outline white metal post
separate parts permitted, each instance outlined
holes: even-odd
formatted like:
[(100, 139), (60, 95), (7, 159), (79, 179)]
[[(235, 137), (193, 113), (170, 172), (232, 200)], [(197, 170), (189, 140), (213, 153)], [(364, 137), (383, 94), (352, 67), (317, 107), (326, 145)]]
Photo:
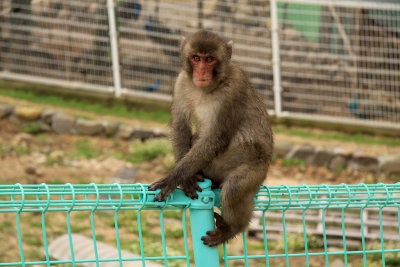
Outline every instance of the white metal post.
[(273, 83), (274, 83), (273, 87), (274, 95), (275, 115), (280, 118), (282, 110), (281, 85), (280, 59), (279, 31), (277, 3), (276, 0), (270, 0), (271, 24), (271, 32), (272, 54), (273, 76)]
[(115, 96), (118, 97), (121, 95), (121, 83), (120, 72), (119, 63), (118, 46), (117, 37), (116, 24), (115, 15), (114, 4), (114, 0), (107, 0), (108, 17), (109, 27), (109, 32), (111, 49), (112, 63), (113, 72), (114, 88)]

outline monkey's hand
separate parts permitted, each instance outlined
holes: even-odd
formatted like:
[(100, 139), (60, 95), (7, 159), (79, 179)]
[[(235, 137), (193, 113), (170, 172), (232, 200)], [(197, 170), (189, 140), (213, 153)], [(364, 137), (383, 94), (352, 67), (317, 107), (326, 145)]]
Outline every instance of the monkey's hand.
[(148, 188), (149, 191), (154, 191), (158, 189), (161, 189), (160, 193), (156, 196), (154, 200), (157, 201), (161, 201), (159, 202), (165, 201), (172, 192), (177, 188), (177, 183), (176, 185), (175, 179), (173, 179), (169, 176), (167, 176), (151, 184)]
[(198, 184), (197, 182), (204, 182), (204, 179), (202, 175), (201, 174), (197, 174), (192, 177), (184, 180), (182, 184), (181, 183), (181, 188), (185, 195), (193, 199), (197, 199), (198, 197), (198, 195), (196, 191), (202, 192), (202, 190)]

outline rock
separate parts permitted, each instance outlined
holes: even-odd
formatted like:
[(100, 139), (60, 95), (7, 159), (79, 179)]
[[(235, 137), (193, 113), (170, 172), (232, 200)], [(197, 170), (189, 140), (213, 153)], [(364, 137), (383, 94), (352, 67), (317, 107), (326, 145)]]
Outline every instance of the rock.
[(163, 130), (158, 128), (154, 128), (156, 129), (153, 129), (153, 134), (154, 132), (155, 137), (160, 138), (164, 138), (169, 136), (169, 132), (167, 130)]
[(332, 170), (336, 170), (343, 169), (347, 167), (347, 161), (344, 157), (340, 156), (333, 156), (333, 157), (328, 165), (328, 169)]
[(353, 151), (343, 149), (343, 148), (338, 147), (333, 149), (333, 156), (331, 160), (327, 165), (328, 169), (335, 170), (342, 169), (346, 168), (349, 160), (352, 157)]
[(59, 112), (58, 111), (50, 109), (47, 109), (42, 112), (40, 117), (40, 121), (51, 126), (53, 117), (55, 115)]
[(276, 142), (274, 145), (273, 156), (277, 157), (278, 158), (282, 158), (286, 156), (291, 151), (292, 147), (292, 145), (288, 143), (282, 142)]
[(58, 112), (55, 110), (44, 110), (41, 115), (39, 121), (39, 125), (40, 123), (41, 130), (46, 131), (50, 131), (52, 130), (52, 126), (53, 116)]
[(332, 267), (344, 267), (346, 266), (344, 262), (342, 262), (344, 261), (340, 259), (336, 259), (329, 265)]
[[(101, 259), (117, 259), (114, 261), (110, 261), (100, 264), (100, 266), (114, 267), (121, 266), (118, 260), (119, 255), (123, 258), (140, 258), (140, 256), (124, 250), (119, 251), (116, 247), (107, 244), (98, 240), (96, 241), (97, 248), (97, 255), (94, 248), (92, 239), (79, 234), (71, 234), (74, 251), (74, 259), (77, 261), (81, 261), (78, 266), (89, 267), (95, 267), (97, 262), (87, 262), (87, 259), (94, 259), (96, 256), (101, 254)], [(53, 238), (49, 244), (48, 249), (50, 257), (61, 261), (72, 261), (69, 235), (65, 233), (64, 235)], [(142, 266), (142, 261), (124, 261), (123, 266), (128, 267), (135, 267)], [(146, 261), (146, 266), (151, 267), (162, 267), (163, 265), (150, 261)]]
[(19, 146), (23, 146), (27, 147), (28, 146), (33, 142), (33, 138), (31, 134), (26, 133), (22, 132), (15, 135), (11, 142), (12, 145)]
[(41, 117), (42, 110), (41, 108), (31, 107), (23, 107), (21, 108), (17, 108), (14, 112), (14, 113), (18, 119), (26, 121), (33, 121), (39, 119), (40, 115)]
[(59, 150), (55, 150), (53, 151), (49, 154), (49, 156), (50, 158), (55, 159), (60, 162), (62, 162), (64, 158), (65, 154), (63, 151)]
[(375, 172), (379, 171), (378, 170), (378, 159), (374, 156), (373, 156), (366, 154), (361, 153), (357, 153), (353, 155), (348, 164), (348, 167), (358, 171)]
[(102, 123), (104, 124), (103, 125), (104, 133), (105, 135), (110, 137), (111, 136), (115, 136), (118, 130), (119, 126), (119, 124), (115, 122), (106, 121)]
[(152, 131), (137, 129), (136, 129), (133, 131), (132, 138), (139, 139), (142, 141), (144, 141), (151, 138), (154, 138), (155, 136), (154, 132)]
[(35, 164), (44, 164), (47, 160), (47, 156), (45, 154), (38, 152), (33, 152), (31, 155), (31, 161)]
[(135, 130), (133, 127), (124, 125), (121, 125), (119, 128), (118, 133), (118, 137), (122, 139), (127, 140), (131, 138)]
[(314, 157), (315, 151), (314, 147), (312, 145), (308, 144), (305, 144), (301, 146), (296, 146), (290, 151), (286, 157), (289, 158), (297, 158), (303, 160), (308, 163), (311, 163)]
[(397, 155), (393, 156), (383, 156), (379, 158), (379, 170), (380, 172), (385, 174), (388, 177), (398, 176), (400, 179), (400, 155)]
[(327, 167), (328, 165), (331, 161), (334, 155), (333, 151), (328, 149), (321, 148), (317, 148), (315, 152), (315, 155), (313, 160), (312, 163), (315, 166), (323, 167)]
[(63, 113), (58, 113), (53, 116), (52, 128), (55, 132), (60, 133), (73, 133), (73, 129), (75, 122), (75, 118), (72, 117)]
[(125, 166), (124, 166), (118, 170), (111, 178), (113, 182), (115, 182), (123, 184), (127, 184), (134, 183), (136, 179), (139, 172), (137, 169), (132, 168)]
[(76, 134), (83, 135), (99, 135), (102, 133), (103, 129), (102, 123), (98, 121), (94, 121), (82, 119), (77, 119), (76, 123), (75, 124), (75, 130)]
[(30, 163), (29, 163), (25, 165), (24, 168), (25, 173), (29, 174), (30, 175), (37, 175), (38, 173), (38, 166), (34, 164)]
[(8, 117), (11, 113), (12, 114), (14, 108), (11, 106), (0, 104), (0, 119)]

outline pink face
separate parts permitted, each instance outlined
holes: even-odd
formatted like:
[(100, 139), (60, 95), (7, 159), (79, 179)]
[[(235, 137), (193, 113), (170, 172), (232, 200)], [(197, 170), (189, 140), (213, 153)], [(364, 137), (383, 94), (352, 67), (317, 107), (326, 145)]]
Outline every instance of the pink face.
[(216, 58), (212, 56), (205, 54), (195, 54), (190, 57), (190, 60), (192, 64), (193, 70), (193, 80), (196, 85), (201, 87), (209, 85), (212, 81), (213, 77), (213, 70), (214, 66), (217, 62)]

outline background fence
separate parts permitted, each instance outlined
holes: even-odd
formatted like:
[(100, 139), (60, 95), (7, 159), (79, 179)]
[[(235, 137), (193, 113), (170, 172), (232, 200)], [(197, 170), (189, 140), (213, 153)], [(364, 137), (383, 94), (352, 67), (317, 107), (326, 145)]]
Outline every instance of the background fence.
[[(219, 205), (219, 190), (211, 190), (211, 181), (207, 180), (200, 185), (203, 189), (196, 200), (189, 199), (178, 189), (164, 202), (153, 202), (156, 192), (147, 190), (147, 185), (138, 184), (128, 185), (110, 184), (66, 185), (0, 185), (0, 208), (2, 249), (0, 266), (55, 266), (192, 266), (194, 262), (198, 266), (328, 266), (340, 260), (344, 266), (400, 266), (400, 184), (347, 185), (291, 186), (262, 186), (255, 199), (254, 211), (261, 212), (262, 237), (260, 242), (245, 235), (220, 249), (204, 246), (199, 238), (214, 227), (213, 208)], [(380, 233), (373, 238), (368, 238), (363, 214), (367, 209), (376, 212), (376, 223)], [(293, 211), (302, 213), (297, 226), (302, 234), (291, 235), (287, 224)], [(342, 242), (331, 245), (329, 232), (332, 226), (340, 226)], [(280, 243), (272, 238), (276, 223), (271, 214), (281, 214)], [(382, 215), (388, 209), (395, 211), (397, 222), (396, 227), (387, 224), (387, 217)], [(314, 224), (321, 224), (322, 237), (316, 237), (312, 231)], [(358, 246), (352, 245), (350, 238), (357, 232), (361, 242)], [(85, 238), (76, 234), (77, 230), (87, 233)], [(313, 211), (321, 211), (321, 216), (315, 219)], [(335, 214), (337, 221), (333, 224), (329, 217)], [(177, 232), (170, 228), (175, 225), (181, 231)], [(188, 212), (190, 216), (190, 228), (186, 218)], [(107, 246), (100, 240), (109, 240)], [(174, 217), (167, 214), (173, 210)], [(109, 238), (99, 233), (108, 233)], [(148, 217), (154, 217), (155, 221), (150, 221)], [(85, 221), (89, 229), (84, 229)], [(131, 252), (124, 252), (127, 247)], [(360, 222), (355, 226), (354, 221)]]
[(310, 0), (202, 0), (195, 1), (175, 0), (94, 0), (88, 1), (1, 0), (0, 8), (0, 77), (54, 84), (67, 87), (84, 88), (123, 95), (130, 94), (169, 100), (175, 77), (179, 69), (179, 44), (181, 36), (189, 34), (201, 28), (211, 29), (234, 41), (234, 59), (244, 68), (255, 87), (262, 92), (268, 108), (280, 116), (400, 128), (400, 4), (395, 0), (330, 0), (326, 1)]

